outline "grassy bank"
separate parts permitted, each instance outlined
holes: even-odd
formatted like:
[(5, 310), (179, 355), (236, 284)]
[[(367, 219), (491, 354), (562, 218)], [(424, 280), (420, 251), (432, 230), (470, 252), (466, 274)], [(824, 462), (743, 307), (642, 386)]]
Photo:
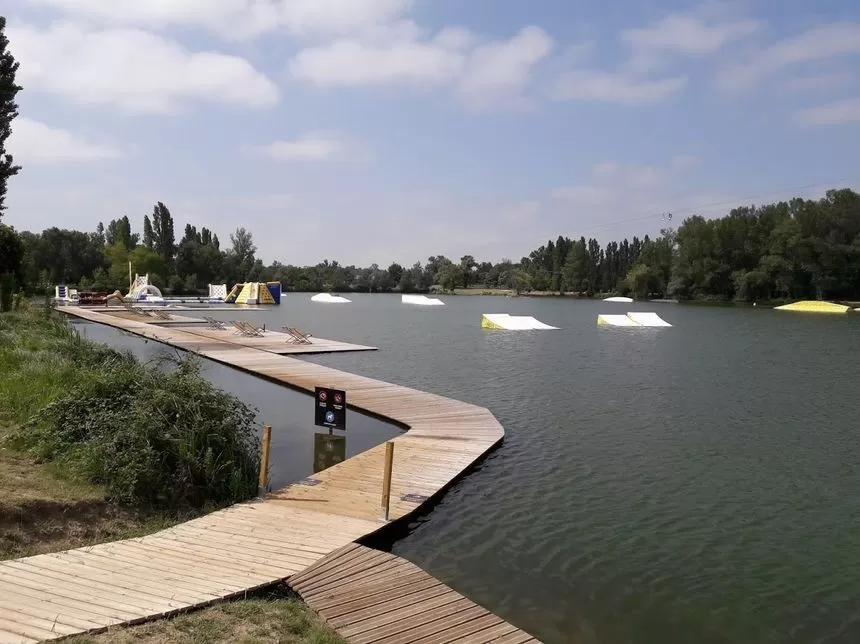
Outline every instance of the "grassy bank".
[(286, 644), (345, 644), (345, 640), (341, 638), (301, 601), (283, 587), (254, 597), (215, 605), (205, 609), (167, 619), (130, 627), (111, 629), (101, 634), (74, 636), (63, 641), (69, 644), (197, 644), (231, 644), (237, 642), (244, 644), (268, 644), (274, 642)]
[(251, 497), (255, 493), (259, 459), (253, 411), (233, 397), (217, 390), (200, 375), (197, 362), (191, 357), (171, 364), (142, 364), (132, 356), (83, 339), (64, 320), (46, 311), (30, 310), (0, 315), (0, 558), (18, 557), (144, 534), (215, 508)]

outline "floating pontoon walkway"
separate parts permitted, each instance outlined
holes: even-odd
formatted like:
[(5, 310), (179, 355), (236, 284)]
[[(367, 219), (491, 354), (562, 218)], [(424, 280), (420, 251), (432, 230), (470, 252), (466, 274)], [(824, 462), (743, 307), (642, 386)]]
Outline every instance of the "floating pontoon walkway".
[[(198, 318), (171, 315), (171, 320), (145, 316), (125, 310), (107, 313), (108, 318), (99, 310), (71, 308), (61, 310), (65, 313), (83, 319), (104, 324), (142, 335), (133, 329), (127, 328), (126, 322), (158, 326), (171, 326), (183, 333), (200, 336), (200, 339), (209, 339), (278, 354), (312, 354), (342, 352), (375, 351), (376, 347), (360, 345), (310, 336), (308, 344), (298, 344), (288, 342), (289, 335), (278, 331), (264, 331), (261, 336), (245, 336), (233, 333), (234, 328), (228, 325), (226, 329), (212, 329), (201, 325), (205, 321)], [(171, 335), (163, 332), (164, 338), (152, 338), (172, 344)], [(114, 322), (110, 318), (118, 318), (124, 322)], [(192, 324), (199, 326), (188, 326)]]
[[(334, 621), (334, 612), (348, 616), (359, 599), (368, 611), (410, 610), (414, 616), (436, 610), (429, 594), (412, 587), (408, 606), (393, 606), (378, 584), (385, 570), (404, 572), (412, 583), (427, 573), (394, 557), (383, 570), (343, 581), (346, 594), (313, 596), (310, 590), (324, 571), (309, 568), (323, 557), (386, 525), (379, 519), (385, 445), (380, 445), (257, 501), (246, 502), (148, 536), (57, 553), (0, 562), (0, 643), (27, 643), (158, 618), (246, 593), (307, 571), (295, 584), (351, 641), (481, 642), (508, 627), (472, 606), (451, 613), (437, 612), (437, 618), (415, 626), (416, 638), (404, 632), (391, 639), (367, 639)], [(390, 517), (394, 521), (413, 513), (426, 499), (442, 490), (503, 438), (504, 430), (488, 409), (210, 337), (71, 307), (63, 311), (199, 354), (239, 369), (310, 392), (319, 383), (348, 390), (350, 405), (409, 427), (408, 431), (395, 438)], [(499, 641), (525, 641), (526, 635), (510, 627)]]

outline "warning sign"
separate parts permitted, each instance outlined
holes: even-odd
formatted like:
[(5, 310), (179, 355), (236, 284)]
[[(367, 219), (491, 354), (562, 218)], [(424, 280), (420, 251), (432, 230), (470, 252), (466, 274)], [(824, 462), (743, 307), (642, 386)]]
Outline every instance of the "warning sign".
[(315, 425), (335, 429), (345, 430), (346, 408), (346, 395), (345, 391), (321, 387), (315, 387)]

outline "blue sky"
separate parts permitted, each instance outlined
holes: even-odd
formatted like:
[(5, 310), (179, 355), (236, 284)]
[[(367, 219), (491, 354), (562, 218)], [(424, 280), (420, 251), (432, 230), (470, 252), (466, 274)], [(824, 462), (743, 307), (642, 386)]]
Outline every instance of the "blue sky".
[(656, 232), (667, 223), (661, 213), (721, 215), (733, 205), (822, 193), (827, 187), (860, 185), (860, 6), (850, 0), (608, 3), (589, 0), (79, 0), (20, 0), (8, 16), (9, 46), (20, 62), (21, 115), (8, 146), (25, 169), (10, 182), (5, 221), (21, 229), (39, 230), (52, 225), (91, 230), (100, 222), (127, 214), (138, 228), (156, 200), (165, 201), (181, 230), (187, 221), (211, 227), (224, 241), (238, 225), (252, 230), (262, 259), (307, 265), (327, 258), (357, 264), (424, 261), (431, 254), (516, 259), (557, 234), (611, 239)]

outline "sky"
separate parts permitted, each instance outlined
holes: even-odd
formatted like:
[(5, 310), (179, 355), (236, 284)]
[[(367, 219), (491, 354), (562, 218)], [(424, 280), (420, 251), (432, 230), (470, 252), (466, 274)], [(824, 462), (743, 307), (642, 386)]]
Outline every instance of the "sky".
[(128, 215), (137, 231), (157, 200), (171, 209), (179, 233), (187, 222), (211, 228), (224, 241), (239, 225), (252, 231), (261, 259), (307, 266), (329, 258), (345, 265), (410, 264), (436, 254), (492, 261), (519, 258), (557, 235), (595, 237), (603, 243), (626, 236), (652, 234), (691, 215), (722, 216), (735, 206), (804, 196), (817, 197), (830, 187), (860, 187), (860, 5), (854, 0), (749, 0), (701, 3), (671, 0), (151, 0), (17, 0), (5, 9), (10, 50), (19, 61), (20, 111), (7, 147), (24, 169), (10, 181), (4, 222), (32, 232), (53, 226), (93, 231), (100, 222)]

